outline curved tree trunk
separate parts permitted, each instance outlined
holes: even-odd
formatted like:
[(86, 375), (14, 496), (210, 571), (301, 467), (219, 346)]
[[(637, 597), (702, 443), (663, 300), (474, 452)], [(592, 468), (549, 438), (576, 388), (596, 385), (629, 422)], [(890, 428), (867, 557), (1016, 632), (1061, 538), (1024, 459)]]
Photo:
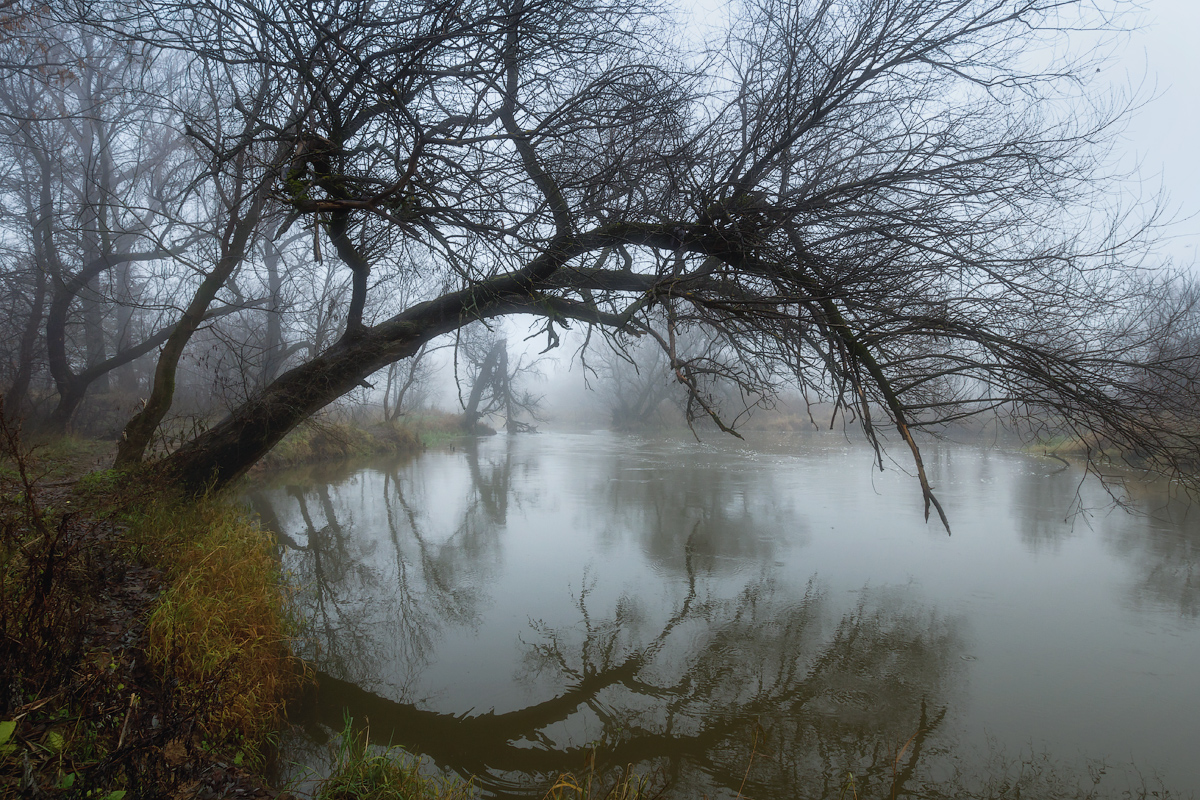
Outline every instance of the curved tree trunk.
[[(654, 226), (618, 226), (581, 238), (563, 235), (519, 272), (500, 275), (415, 306), (355, 336), (347, 336), (306, 363), (283, 374), (270, 385), (233, 411), (231, 415), (162, 461), (164, 469), (185, 490), (195, 492), (220, 490), (241, 476), (300, 422), (362, 383), (366, 377), (385, 366), (415, 354), (426, 342), (475, 321), (520, 313), (573, 319), (622, 329), (629, 319), (597, 309), (594, 304), (579, 305), (539, 293), (538, 286), (549, 283), (560, 266), (579, 254), (615, 243), (662, 241), (674, 249), (702, 247), (704, 242), (692, 236), (681, 238), (679, 225), (666, 232)], [(619, 280), (635, 282), (640, 289), (645, 278), (630, 275)]]
[(428, 341), (476, 320), (519, 312), (546, 313), (546, 304), (531, 297), (526, 280), (518, 276), (501, 276), (472, 289), (455, 292), (415, 306), (385, 322), (342, 339), (314, 359), (281, 375), (276, 381), (233, 411), (230, 416), (166, 458), (162, 465), (185, 490), (196, 492), (221, 489), (241, 476), (300, 422), (363, 382), (369, 375), (395, 361), (412, 356)]

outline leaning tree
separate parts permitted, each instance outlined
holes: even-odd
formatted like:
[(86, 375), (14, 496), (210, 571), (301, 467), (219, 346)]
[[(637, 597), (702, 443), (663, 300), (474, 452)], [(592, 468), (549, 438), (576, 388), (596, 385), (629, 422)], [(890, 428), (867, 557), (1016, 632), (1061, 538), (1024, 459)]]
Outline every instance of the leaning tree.
[[(1112, 447), (1153, 457), (1166, 469), (1191, 464), (1199, 442), (1190, 421), (1196, 392), (1176, 359), (1155, 348), (1159, 317), (1137, 313), (1154, 283), (1139, 279), (1149, 225), (1118, 207), (1102, 166), (1123, 107), (1089, 93), (1094, 64), (1067, 60), (1065, 30), (1078, 27), (1085, 11), (1068, 0), (741, 0), (721, 38), (704, 46), (651, 0), (144, 0), (136, 6), (80, 0), (79, 15), (104, 30), (214, 63), (273, 94), (254, 108), (254, 123), (227, 143), (229, 159), (244, 152), (275, 171), (270, 202), (286, 216), (280, 229), (311, 231), (315, 249), (336, 254), (353, 280), (339, 341), (281, 376), (166, 460), (181, 482), (193, 488), (223, 486), (239, 476), (303, 419), (434, 338), (476, 321), (519, 313), (540, 317), (548, 346), (571, 324), (655, 341), (699, 411), (724, 427), (722, 409), (707, 398), (706, 381), (732, 381), (753, 399), (798, 382), (808, 394), (852, 408), (877, 449), (891, 436), (911, 451), (928, 512), (935, 501), (913, 432), (972, 415), (997, 414), (1062, 434), (1097, 434)], [(697, 361), (676, 344), (697, 326), (723, 345)], [(397, 309), (386, 290), (400, 276), (424, 288), (419, 302)]]

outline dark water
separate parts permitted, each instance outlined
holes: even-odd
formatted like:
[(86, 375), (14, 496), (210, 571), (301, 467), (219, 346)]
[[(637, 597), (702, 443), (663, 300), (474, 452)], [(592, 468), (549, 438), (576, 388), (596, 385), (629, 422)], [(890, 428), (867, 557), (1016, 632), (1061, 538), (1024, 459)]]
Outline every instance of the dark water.
[(309, 656), (321, 670), (319, 700), (305, 713), (305, 734), (288, 737), (287, 757), (320, 770), (329, 757), (329, 740), (348, 714), (377, 741), (406, 745), (440, 768), (472, 776), (485, 793), (540, 796), (549, 777), (596, 762), (604, 769), (629, 765), (670, 784), (677, 797), (1012, 797), (1072, 797), (1171, 787), (1185, 795), (1200, 783), (1200, 511), (1170, 497), (1169, 486), (1129, 481), (1124, 494), (1134, 513), (1117, 510), (1097, 480), (1052, 459), (964, 446), (930, 446), (926, 463), (955, 533), (924, 522), (919, 489), (903, 463), (872, 471), (870, 452), (837, 436), (691, 442), (596, 433), (503, 437), (251, 493), (252, 506), (278, 535), (309, 628)]

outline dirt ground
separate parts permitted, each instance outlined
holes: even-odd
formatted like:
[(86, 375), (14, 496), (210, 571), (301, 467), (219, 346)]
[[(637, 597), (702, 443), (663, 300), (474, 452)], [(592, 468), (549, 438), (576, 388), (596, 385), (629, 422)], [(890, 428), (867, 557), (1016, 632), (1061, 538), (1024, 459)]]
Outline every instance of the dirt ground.
[(188, 689), (146, 667), (146, 621), (163, 585), (163, 573), (131, 556), (119, 502), (90, 490), (77, 478), (111, 463), (111, 454), (99, 447), (53, 462), (30, 460), (25, 480), (11, 467), (0, 474), (6, 555), (0, 623), (0, 797), (85, 797), (100, 800), (129, 800), (136, 798), (286, 798), (221, 748), (204, 741), (197, 718), (180, 699)]

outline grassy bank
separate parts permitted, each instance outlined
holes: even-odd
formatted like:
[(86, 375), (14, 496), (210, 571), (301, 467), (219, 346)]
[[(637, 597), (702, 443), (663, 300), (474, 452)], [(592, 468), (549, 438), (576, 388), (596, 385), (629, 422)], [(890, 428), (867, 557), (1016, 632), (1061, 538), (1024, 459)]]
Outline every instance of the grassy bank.
[(409, 415), (398, 421), (363, 424), (317, 420), (305, 422), (283, 439), (260, 463), (263, 469), (276, 469), (323, 461), (339, 460), (419, 451), (423, 448), (437, 446), (464, 436), (460, 416), (430, 412), (418, 415)]
[(79, 454), (25, 449), (11, 430), (5, 429), (0, 474), (0, 797), (35, 796), (85, 797), (100, 800), (202, 794), (225, 796), (236, 786), (256, 786), (253, 770), (265, 762), (286, 698), (304, 679), (288, 648), (291, 631), (287, 602), (267, 535), (238, 511), (217, 501), (184, 501), (153, 485), (153, 478), (96, 471), (75, 482), (60, 480)]
[[(288, 700), (306, 681), (303, 665), (291, 656), (289, 644), (295, 628), (270, 537), (243, 513), (220, 499), (184, 499), (156, 482), (152, 468), (136, 476), (96, 468), (112, 459), (108, 444), (68, 439), (28, 447), (13, 428), (0, 428), (0, 798), (36, 796), (121, 800), (137, 797), (216, 796), (275, 796), (261, 778)], [(271, 455), (271, 467), (418, 450), (462, 436), (457, 416), (428, 415), (388, 425), (310, 424), (299, 429)], [(346, 748), (342, 768), (322, 790), (323, 797), (392, 797), (401, 780), (407, 797), (458, 799), (472, 794), (461, 785), (420, 778), (414, 762), (392, 751), (380, 755), (364, 744)]]
[[(305, 682), (303, 665), (291, 656), (289, 592), (281, 580), (270, 537), (240, 511), (218, 499), (183, 499), (156, 483), (152, 468), (134, 476), (96, 468), (111, 461), (111, 445), (68, 438), (28, 447), (15, 429), (0, 424), (0, 797), (33, 796), (85, 797), (100, 800), (202, 793), (221, 797), (237, 785), (250, 794), (271, 795), (256, 775), (269, 757), (287, 700)], [(269, 467), (414, 451), (462, 436), (458, 416), (429, 414), (363, 427), (345, 423), (309, 422), (293, 433), (266, 460)]]
[[(291, 609), (268, 535), (238, 510), (218, 499), (186, 500), (173, 495), (147, 474), (133, 476), (104, 470), (63, 481), (80, 454), (67, 446), (30, 452), (9, 434), (0, 462), (0, 798), (33, 796), (114, 800), (159, 797), (280, 797), (262, 777), (287, 701), (307, 681), (303, 667), (290, 655)], [(400, 798), (407, 800), (468, 800), (478, 794), (471, 784), (426, 773), (417, 758), (398, 749), (374, 746), (348, 723), (335, 772), (317, 786), (317, 797), (329, 800)], [(592, 783), (562, 776), (548, 797), (585, 799), (599, 796)]]
[(172, 500), (156, 500), (143, 504), (129, 516), (130, 542), (140, 549), (140, 557), (163, 572), (163, 588), (146, 622), (145, 657), (158, 674), (177, 687), (177, 701), (196, 718), (198, 731), (205, 742), (237, 757), (260, 761), (284, 710), (285, 699), (299, 687), (302, 669), (290, 653), (291, 622), (287, 591), (281, 580), (270, 537), (242, 513), (221, 502), (208, 499), (186, 505)]

